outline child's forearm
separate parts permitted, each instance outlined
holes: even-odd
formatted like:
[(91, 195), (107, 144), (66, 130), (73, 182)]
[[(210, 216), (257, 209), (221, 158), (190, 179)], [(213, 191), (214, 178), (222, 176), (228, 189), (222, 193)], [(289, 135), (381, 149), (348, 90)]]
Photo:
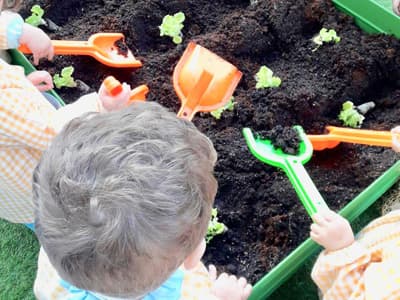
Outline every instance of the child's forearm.
[(62, 107), (55, 112), (51, 123), (51, 127), (57, 132), (58, 132), (68, 123), (73, 119), (79, 117), (84, 114), (90, 112), (103, 112), (103, 109), (97, 93), (91, 93), (83, 96), (73, 103)]
[(0, 14), (0, 49), (11, 49), (19, 47), (19, 40), (22, 34), (24, 21), (20, 15), (15, 13), (5, 11)]
[(350, 278), (352, 283), (362, 279), (366, 266), (371, 263), (371, 252), (358, 242), (354, 242), (351, 246), (335, 251), (329, 252), (325, 250), (319, 256), (313, 268), (311, 276), (313, 280), (325, 295), (329, 290), (334, 290), (340, 287), (342, 283)]

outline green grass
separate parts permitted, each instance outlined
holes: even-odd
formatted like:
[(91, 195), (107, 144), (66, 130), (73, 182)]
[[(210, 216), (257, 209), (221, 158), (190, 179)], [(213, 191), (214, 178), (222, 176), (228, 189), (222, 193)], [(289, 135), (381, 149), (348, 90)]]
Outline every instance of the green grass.
[(33, 232), (23, 225), (13, 224), (0, 220), (0, 300), (26, 300), (35, 299), (33, 293), (33, 284), (35, 277), (37, 266), (37, 258), (39, 250), (39, 244)]

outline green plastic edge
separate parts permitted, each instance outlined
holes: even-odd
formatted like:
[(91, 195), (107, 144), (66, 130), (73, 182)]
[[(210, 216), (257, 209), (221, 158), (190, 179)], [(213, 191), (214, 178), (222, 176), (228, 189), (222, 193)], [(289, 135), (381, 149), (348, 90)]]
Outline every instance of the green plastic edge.
[[(36, 70), (32, 64), (30, 62), (22, 53), (17, 50), (13, 49), (12, 49), (8, 51), (12, 59), (12, 63), (15, 64), (20, 65), (24, 68), (25, 72), (25, 74), (28, 74)], [(61, 97), (53, 90), (47, 92), (54, 96), (60, 104), (60, 105), (64, 106), (65, 104)]]
[[(257, 300), (265, 299), (270, 295), (292, 275), (296, 272), (299, 267), (310, 257), (322, 248), (309, 238), (308, 238), (275, 267), (271, 271), (255, 284), (254, 288), (249, 300)], [(353, 221), (375, 202), (392, 186), (400, 179), (400, 161), (398, 161), (386, 171), (370, 185), (355, 198), (342, 209), (339, 213), (350, 221)]]
[(390, 10), (384, 8), (379, 2), (379, 0), (332, 0), (338, 9), (354, 17), (356, 24), (368, 33), (381, 33), (390, 34), (400, 38), (400, 17), (396, 15)]

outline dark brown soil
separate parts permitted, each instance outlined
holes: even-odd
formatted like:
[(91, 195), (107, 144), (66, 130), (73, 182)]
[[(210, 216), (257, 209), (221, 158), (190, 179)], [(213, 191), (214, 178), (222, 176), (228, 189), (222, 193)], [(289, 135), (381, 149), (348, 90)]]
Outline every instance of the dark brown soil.
[[(325, 124), (340, 125), (337, 116), (344, 101), (349, 100), (356, 104), (375, 100), (376, 108), (367, 115), (362, 128), (387, 130), (399, 123), (400, 105), (400, 41), (387, 36), (368, 36), (353, 24), (352, 19), (335, 10), (328, 0), (260, 0), (256, 1), (234, 0), (147, 0), (127, 1), (105, 0), (29, 0), (22, 12), (23, 16), (33, 4), (40, 4), (45, 10), (45, 16), (61, 27), (60, 31), (48, 33), (54, 39), (86, 40), (91, 34), (98, 32), (121, 32), (125, 34), (127, 45), (144, 65), (137, 70), (113, 69), (102, 65), (89, 57), (57, 57), (53, 63), (43, 63), (39, 66), (54, 73), (71, 64), (75, 67), (75, 78), (82, 80), (97, 90), (105, 76), (113, 75), (121, 81), (127, 81), (134, 87), (144, 83), (150, 87), (149, 101), (156, 101), (178, 112), (179, 102), (172, 85), (172, 71), (189, 41), (193, 40), (221, 56), (238, 67), (244, 75), (235, 93), (236, 106), (233, 112), (225, 112), (218, 122), (208, 114), (198, 114), (193, 121), (199, 129), (212, 139), (219, 154), (219, 159), (215, 172), (219, 182), (219, 190), (216, 200), (220, 218), (229, 228), (228, 232), (213, 239), (205, 256), (205, 262), (214, 262), (220, 269), (248, 277), (253, 284), (309, 236), (310, 221), (283, 171), (263, 164), (251, 155), (241, 133), (242, 127), (249, 127), (256, 131), (269, 130), (278, 125), (285, 126), (302, 125), (307, 133), (323, 133)], [(316, 153), (306, 167), (329, 206), (336, 210), (345, 205), (397, 160), (397, 155), (390, 149), (342, 144), (336, 148)], [(177, 47), (168, 37), (160, 37), (158, 28), (164, 15), (185, 12), (184, 42)], [(254, 76), (261, 65), (267, 65), (282, 81), (282, 85), (276, 89), (256, 90)], [(314, 52), (311, 39), (323, 27), (335, 29), (341, 39), (340, 44), (324, 45)], [(69, 89), (58, 91), (68, 103), (79, 97), (79, 91)]]
[(299, 147), (301, 140), (300, 136), (298, 132), (295, 128), (291, 127), (285, 127), (278, 125), (268, 131), (256, 132), (260, 139), (265, 140), (269, 140), (275, 149), (281, 149), (283, 153), (294, 155), (299, 155)]

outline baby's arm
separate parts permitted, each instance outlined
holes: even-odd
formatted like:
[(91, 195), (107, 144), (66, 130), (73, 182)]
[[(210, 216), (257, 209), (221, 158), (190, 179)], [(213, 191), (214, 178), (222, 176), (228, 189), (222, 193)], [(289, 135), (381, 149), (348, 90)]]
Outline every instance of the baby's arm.
[(325, 299), (350, 299), (353, 292), (359, 289), (363, 282), (363, 276), (367, 266), (371, 263), (371, 253), (363, 246), (354, 240), (354, 235), (352, 230), (348, 221), (339, 215), (331, 211), (324, 211), (313, 216), (314, 222), (311, 226), (311, 238), (325, 248), (318, 258), (313, 268), (311, 277), (321, 290)]
[(40, 29), (26, 23), (19, 14), (14, 13), (7, 11), (5, 11), (0, 14), (0, 49), (13, 49), (17, 48), (22, 44), (26, 44), (33, 54), (34, 64), (38, 64), (40, 58), (47, 57), (50, 61), (53, 57), (54, 51), (50, 38)]

